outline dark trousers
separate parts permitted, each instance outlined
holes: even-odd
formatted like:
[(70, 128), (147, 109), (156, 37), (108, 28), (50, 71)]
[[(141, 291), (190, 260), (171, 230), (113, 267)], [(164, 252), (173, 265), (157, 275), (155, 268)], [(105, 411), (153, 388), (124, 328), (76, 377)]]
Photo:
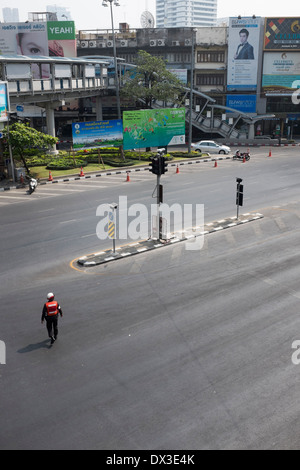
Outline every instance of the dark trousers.
[(52, 317), (46, 317), (46, 321), (48, 334), (50, 338), (51, 338), (53, 335), (56, 340), (58, 333), (58, 315), (56, 315)]

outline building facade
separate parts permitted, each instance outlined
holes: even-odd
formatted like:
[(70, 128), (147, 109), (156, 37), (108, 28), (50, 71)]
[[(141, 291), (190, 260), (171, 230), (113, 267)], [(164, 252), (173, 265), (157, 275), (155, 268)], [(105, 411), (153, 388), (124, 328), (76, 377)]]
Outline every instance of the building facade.
[(3, 21), (7, 23), (14, 22), (19, 22), (19, 12), (18, 8), (11, 8), (7, 7), (2, 9)]
[(215, 26), (217, 19), (217, 0), (156, 0), (156, 26), (160, 28), (187, 27)]

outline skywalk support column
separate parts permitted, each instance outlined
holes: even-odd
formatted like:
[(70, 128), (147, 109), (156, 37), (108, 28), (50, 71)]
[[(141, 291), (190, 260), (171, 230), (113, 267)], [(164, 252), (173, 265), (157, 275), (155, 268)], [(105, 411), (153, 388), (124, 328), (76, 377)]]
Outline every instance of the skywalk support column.
[(252, 122), (249, 124), (248, 133), (248, 139), (254, 139), (255, 137), (254, 122)]
[[(52, 135), (50, 136), (56, 137), (55, 130), (55, 117), (53, 103), (49, 102), (47, 102), (46, 104), (45, 102), (46, 114), (47, 134)], [(57, 155), (58, 154), (58, 150), (56, 149), (56, 145), (54, 145), (50, 147), (50, 153)], [(58, 105), (54, 106), (57, 107), (57, 106)]]
[(103, 119), (103, 111), (102, 102), (102, 98), (101, 96), (97, 96), (96, 99), (96, 120), (98, 121), (102, 121)]

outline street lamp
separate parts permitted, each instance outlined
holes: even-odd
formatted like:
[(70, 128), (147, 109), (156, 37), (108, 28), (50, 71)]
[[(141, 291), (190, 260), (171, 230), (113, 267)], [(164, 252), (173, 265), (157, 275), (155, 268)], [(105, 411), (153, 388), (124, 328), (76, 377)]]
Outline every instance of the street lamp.
[(189, 112), (189, 131), (188, 146), (188, 150), (189, 154), (191, 152), (192, 136), (192, 116), (193, 96), (194, 76), (194, 64), (195, 44), (195, 40), (194, 33), (198, 30), (192, 29), (192, 35), (191, 56), (191, 72), (190, 87), (190, 91)]
[(107, 7), (110, 2), (111, 20), (112, 25), (113, 45), (114, 59), (115, 77), (116, 91), (117, 105), (118, 115), (118, 119), (122, 119), (121, 118), (120, 97), (119, 84), (118, 70), (116, 52), (116, 48), (115, 35), (114, 26), (113, 13), (112, 4), (114, 3), (115, 6), (120, 6), (120, 4), (118, 0), (103, 0), (102, 2), (102, 6)]

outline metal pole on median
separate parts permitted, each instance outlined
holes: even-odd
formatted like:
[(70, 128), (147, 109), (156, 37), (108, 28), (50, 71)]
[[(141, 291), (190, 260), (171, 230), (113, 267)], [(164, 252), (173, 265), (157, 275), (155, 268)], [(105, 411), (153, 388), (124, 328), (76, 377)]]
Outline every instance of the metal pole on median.
[(157, 238), (159, 241), (161, 237), (160, 236), (160, 185), (161, 175), (157, 175)]
[(116, 253), (116, 211), (118, 207), (119, 206), (115, 203), (111, 203), (113, 204), (110, 204), (109, 218), (108, 225), (108, 235), (113, 241), (113, 250), (112, 254), (115, 255)]

